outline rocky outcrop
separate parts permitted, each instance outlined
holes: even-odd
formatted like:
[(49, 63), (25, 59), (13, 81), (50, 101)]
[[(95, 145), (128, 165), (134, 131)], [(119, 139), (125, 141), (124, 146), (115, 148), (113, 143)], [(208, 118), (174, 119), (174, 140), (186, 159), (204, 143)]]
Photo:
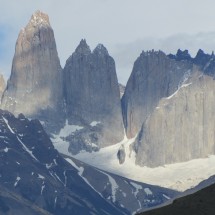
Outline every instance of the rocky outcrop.
[(202, 158), (215, 153), (215, 122), (214, 118), (215, 114), (215, 82), (212, 76), (206, 75), (202, 72), (199, 72), (197, 68), (194, 68), (194, 71), (189, 79), (176, 91), (170, 96), (162, 99), (154, 110), (144, 123), (140, 132), (136, 140), (135, 147), (137, 152), (136, 163), (143, 166), (155, 167), (161, 165), (186, 161), (197, 158)]
[(130, 138), (134, 137), (138, 133), (141, 128), (142, 124), (146, 119), (152, 112), (161, 98), (166, 97), (170, 95), (177, 90), (182, 83), (190, 74), (192, 67), (192, 63), (185, 58), (189, 57), (187, 53), (178, 53), (178, 55), (183, 60), (177, 60), (170, 57), (165, 54), (161, 51), (153, 51), (142, 52), (138, 59), (135, 61), (133, 69), (130, 77), (126, 86), (125, 92), (122, 98), (122, 104), (123, 118), (127, 136)]
[[(56, 121), (59, 125), (62, 120), (62, 106), (63, 102), (62, 95), (62, 71), (59, 60), (53, 31), (50, 25), (48, 16), (40, 11), (36, 11), (32, 16), (26, 27), (20, 31), (16, 44), (15, 53), (13, 60), (11, 75), (2, 98), (2, 108), (10, 111), (16, 115), (23, 113), (27, 116), (33, 118), (38, 118), (49, 124), (50, 121)], [(46, 127), (54, 131), (57, 128), (51, 128), (53, 123)]]
[(126, 154), (124, 145), (121, 145), (117, 153), (117, 157), (119, 161), (119, 164), (123, 164), (125, 162)]
[(83, 128), (70, 135), (67, 139), (71, 144), (69, 149), (72, 153), (76, 153), (82, 149), (86, 149), (89, 151), (93, 149), (102, 147), (117, 143), (123, 139), (124, 135), (120, 99), (120, 95), (116, 73), (114, 60), (108, 53), (107, 49), (103, 45), (99, 44), (91, 53), (91, 51), (85, 40), (82, 40), (77, 48), (67, 61), (63, 71), (64, 79), (64, 91), (67, 115), (69, 125), (78, 125)]
[(0, 98), (1, 98), (5, 89), (6, 85), (4, 78), (2, 74), (0, 74)]

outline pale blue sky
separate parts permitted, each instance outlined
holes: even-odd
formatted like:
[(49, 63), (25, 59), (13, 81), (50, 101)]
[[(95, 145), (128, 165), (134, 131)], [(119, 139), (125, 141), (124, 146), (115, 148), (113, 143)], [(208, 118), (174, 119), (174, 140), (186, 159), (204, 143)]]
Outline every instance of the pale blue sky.
[(32, 13), (36, 10), (40, 9), (48, 14), (55, 33), (59, 56), (63, 68), (67, 58), (72, 54), (81, 39), (85, 37), (92, 50), (98, 43), (103, 43), (114, 58), (116, 62), (118, 77), (120, 82), (125, 83), (129, 77), (134, 61), (139, 55), (142, 50), (153, 49), (161, 49), (168, 53), (175, 52), (179, 48), (188, 48), (194, 56), (199, 47), (208, 52), (215, 50), (215, 14), (214, 12), (215, 4), (214, 0), (115, 0), (23, 0), (0, 0), (1, 11), (0, 16), (0, 70), (8, 77), (10, 73), (11, 64), (16, 40), (20, 29), (26, 25)]

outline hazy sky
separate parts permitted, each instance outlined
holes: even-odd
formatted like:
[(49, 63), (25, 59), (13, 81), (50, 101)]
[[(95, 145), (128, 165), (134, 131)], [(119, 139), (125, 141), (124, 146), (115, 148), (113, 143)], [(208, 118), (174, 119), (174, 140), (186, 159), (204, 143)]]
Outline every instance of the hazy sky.
[(197, 50), (201, 48), (207, 52), (215, 50), (215, 0), (111, 0), (0, 0), (0, 70), (6, 77), (10, 77), (11, 64), (14, 52), (15, 44), (20, 29), (26, 25), (30, 18), (32, 13), (38, 9), (48, 13), (52, 27), (53, 27), (59, 55), (62, 67), (64, 67), (66, 59), (72, 54), (82, 38), (85, 38), (92, 49), (99, 43), (104, 44), (108, 50), (111, 56), (113, 56), (116, 62), (118, 78), (120, 82), (125, 83), (130, 75), (134, 61), (138, 57), (142, 50), (155, 49), (160, 49), (168, 53), (172, 52), (175, 53), (178, 48), (185, 49), (189, 49), (191, 54), (195, 55)]

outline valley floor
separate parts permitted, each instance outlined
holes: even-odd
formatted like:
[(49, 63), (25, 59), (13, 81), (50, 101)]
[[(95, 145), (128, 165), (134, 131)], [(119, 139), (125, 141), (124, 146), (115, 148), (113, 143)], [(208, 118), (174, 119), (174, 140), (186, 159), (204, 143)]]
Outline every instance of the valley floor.
[[(136, 181), (173, 189), (179, 191), (184, 191), (191, 188), (196, 186), (202, 181), (209, 178), (210, 176), (215, 175), (215, 155), (208, 156), (207, 158), (201, 159), (196, 159), (191, 161), (180, 163), (162, 166), (155, 168), (141, 167), (135, 164), (135, 154), (133, 151), (130, 155), (129, 146), (135, 139), (128, 139), (124, 138), (124, 140), (118, 144), (101, 149), (97, 152), (87, 153), (89, 152), (81, 152), (77, 155), (73, 157), (81, 161), (98, 168), (107, 171)], [(62, 142), (58, 142), (54, 141), (55, 148), (62, 153), (68, 155), (72, 156), (68, 151), (68, 144)], [(126, 159), (123, 164), (119, 164), (118, 160), (117, 155), (118, 150), (123, 143), (126, 150)]]

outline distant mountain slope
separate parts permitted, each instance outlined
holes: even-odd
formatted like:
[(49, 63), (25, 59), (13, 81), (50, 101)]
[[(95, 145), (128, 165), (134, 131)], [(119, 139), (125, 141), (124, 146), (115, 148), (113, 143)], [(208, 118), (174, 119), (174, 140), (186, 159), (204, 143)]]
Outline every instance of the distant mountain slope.
[(201, 190), (193, 194), (174, 200), (172, 204), (167, 206), (150, 211), (139, 214), (142, 215), (214, 215), (215, 213), (215, 184), (212, 185)]
[(13, 215), (11, 214), (20, 215), (26, 214), (31, 215), (53, 215), (50, 213), (40, 208), (31, 202), (25, 199), (19, 195), (13, 192), (13, 193), (1, 186), (0, 187), (0, 214), (5, 215)]
[(79, 175), (105, 199), (112, 204), (115, 204), (127, 209), (131, 214), (133, 214), (148, 208), (154, 207), (158, 205), (162, 204), (168, 201), (173, 198), (177, 197), (181, 193), (176, 191), (169, 189), (144, 183), (134, 181), (111, 173), (101, 170), (70, 157), (64, 156), (69, 163), (73, 166), (79, 171)]
[[(124, 209), (109, 203), (104, 199), (88, 185), (78, 173), (77, 169), (72, 166), (66, 161), (61, 156), (54, 148), (48, 136), (44, 131), (42, 126), (38, 120), (27, 120), (22, 114), (15, 118), (11, 113), (0, 110), (0, 186), (4, 187), (10, 191), (35, 205), (56, 215), (87, 214), (110, 214), (112, 215), (125, 214), (129, 213)], [(3, 198), (6, 206), (10, 203), (11, 199), (7, 199)], [(27, 215), (31, 215), (29, 211)], [(16, 215), (16, 213), (10, 213)]]

